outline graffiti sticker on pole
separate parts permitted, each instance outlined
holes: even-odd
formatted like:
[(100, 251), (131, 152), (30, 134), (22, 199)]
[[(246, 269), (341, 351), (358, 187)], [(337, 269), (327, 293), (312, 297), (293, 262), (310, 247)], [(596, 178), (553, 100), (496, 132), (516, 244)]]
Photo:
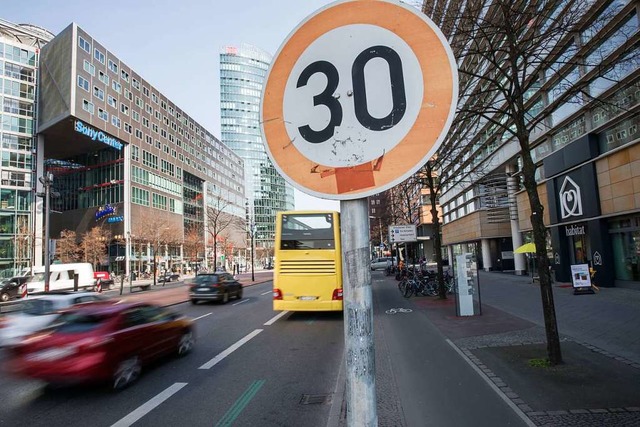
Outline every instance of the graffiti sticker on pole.
[(458, 87), (456, 63), (452, 52), (443, 34), (427, 17), (412, 7), (390, 0), (354, 0), (334, 3), (312, 14), (293, 31), (281, 46), (272, 63), (262, 92), (261, 109), (262, 132), (268, 154), (279, 172), (294, 186), (306, 193), (319, 197), (340, 200), (363, 198), (390, 188), (408, 178), (432, 157), (446, 135), (454, 116)]

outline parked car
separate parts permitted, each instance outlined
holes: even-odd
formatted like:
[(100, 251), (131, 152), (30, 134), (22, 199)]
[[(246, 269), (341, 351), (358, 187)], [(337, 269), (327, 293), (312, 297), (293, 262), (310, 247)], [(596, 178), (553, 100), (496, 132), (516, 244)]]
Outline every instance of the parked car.
[(95, 271), (94, 274), (94, 279), (96, 280), (96, 284), (97, 286), (99, 280), (101, 285), (102, 290), (109, 289), (113, 289), (115, 286), (114, 280), (112, 278), (109, 272), (105, 271)]
[(189, 294), (192, 304), (196, 304), (200, 301), (209, 300), (218, 301), (224, 304), (233, 296), (240, 300), (243, 295), (243, 290), (242, 285), (229, 273), (221, 272), (198, 274), (190, 283)]
[(55, 384), (84, 383), (109, 383), (114, 390), (123, 389), (139, 378), (143, 367), (155, 359), (171, 354), (185, 355), (192, 349), (195, 341), (193, 321), (158, 305), (142, 303), (92, 303), (79, 305), (64, 311), (48, 328), (31, 336), (21, 344), (12, 348), (7, 366), (15, 374), (38, 379)]
[(20, 292), (20, 286), (25, 283), (29, 276), (15, 276), (17, 277), (7, 278), (0, 281), (0, 302), (5, 302), (15, 298), (19, 298), (22, 296)]
[(160, 275), (158, 281), (161, 282), (170, 282), (179, 280), (180, 276), (180, 274), (176, 272), (164, 272), (166, 273)]
[(389, 257), (378, 257), (380, 258), (376, 258), (371, 261), (371, 270), (373, 271), (379, 269), (385, 269), (387, 265), (387, 262), (391, 260), (391, 258)]
[(52, 292), (34, 297), (30, 297), (21, 301), (19, 310), (5, 315), (0, 321), (0, 346), (12, 346), (20, 343), (24, 337), (37, 331), (45, 327), (55, 319), (59, 315), (58, 311), (80, 303), (98, 301), (105, 299), (98, 294), (93, 292)]

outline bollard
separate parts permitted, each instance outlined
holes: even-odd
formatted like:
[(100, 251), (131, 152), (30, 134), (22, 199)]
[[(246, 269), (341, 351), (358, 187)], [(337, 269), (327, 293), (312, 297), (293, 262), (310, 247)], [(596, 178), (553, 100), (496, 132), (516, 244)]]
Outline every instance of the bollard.
[(20, 288), (21, 298), (25, 298), (28, 296), (27, 285), (26, 283), (25, 283), (20, 286)]
[(124, 279), (124, 275), (123, 273), (120, 277), (120, 295), (124, 294), (123, 293)]

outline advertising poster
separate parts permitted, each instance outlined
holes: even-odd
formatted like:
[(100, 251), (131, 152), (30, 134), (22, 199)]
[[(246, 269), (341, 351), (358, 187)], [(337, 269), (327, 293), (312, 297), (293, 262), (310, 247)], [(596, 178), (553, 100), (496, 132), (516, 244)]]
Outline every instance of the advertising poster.
[(591, 288), (591, 279), (588, 264), (579, 264), (577, 265), (571, 265), (571, 275), (574, 288)]

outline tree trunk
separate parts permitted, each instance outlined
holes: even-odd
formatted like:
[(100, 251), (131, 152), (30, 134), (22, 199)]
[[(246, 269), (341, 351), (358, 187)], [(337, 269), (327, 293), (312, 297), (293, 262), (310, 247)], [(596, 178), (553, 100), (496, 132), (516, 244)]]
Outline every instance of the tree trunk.
[(523, 143), (521, 139), (524, 180), (525, 189), (529, 198), (532, 213), (530, 218), (533, 231), (534, 242), (536, 249), (536, 257), (542, 302), (545, 327), (547, 342), (547, 353), (549, 361), (552, 365), (563, 364), (554, 303), (553, 292), (550, 278), (549, 261), (546, 251), (546, 227), (544, 224), (543, 211), (544, 209), (540, 201), (537, 189), (537, 184), (535, 180), (535, 166), (530, 156), (530, 152), (524, 149), (529, 145), (527, 140)]

